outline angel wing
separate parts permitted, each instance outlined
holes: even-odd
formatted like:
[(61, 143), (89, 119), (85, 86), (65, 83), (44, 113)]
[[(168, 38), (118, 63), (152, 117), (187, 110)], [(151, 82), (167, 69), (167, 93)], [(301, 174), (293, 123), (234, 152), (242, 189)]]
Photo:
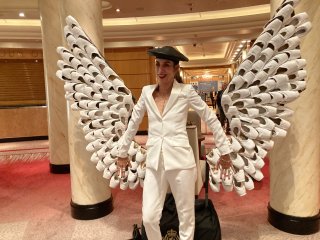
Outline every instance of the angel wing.
[(118, 186), (124, 190), (128, 188), (134, 189), (139, 185), (143, 185), (143, 181), (145, 172), (145, 163), (146, 151), (140, 145), (133, 141), (130, 146), (128, 154), (130, 159), (130, 166), (127, 170), (124, 179), (120, 179), (116, 173), (117, 169), (116, 161), (117, 153), (118, 141), (126, 130), (129, 118), (134, 104), (130, 90), (126, 87), (123, 81), (115, 72), (104, 59), (102, 55), (74, 18), (69, 15), (66, 19), (67, 24), (64, 29), (64, 34), (70, 50), (63, 47), (58, 47), (57, 51), (61, 56), (62, 60), (58, 60), (57, 64), (60, 69), (56, 72), (57, 77), (66, 82), (64, 88), (66, 93), (65, 98), (71, 102), (71, 109), (80, 111), (79, 125), (82, 127), (85, 134), (85, 138), (89, 143), (86, 148), (88, 151), (92, 152), (91, 161), (96, 163), (96, 167), (99, 171), (103, 171), (103, 177), (110, 179), (110, 187), (114, 188)]
[[(294, 113), (286, 104), (298, 98), (300, 94), (306, 87), (306, 69), (306, 60), (301, 58), (300, 39), (312, 28), (306, 13), (294, 14), (294, 8), (300, 0), (285, 0), (277, 10), (275, 14), (265, 26), (262, 32), (256, 40), (244, 60), (237, 69), (236, 73), (222, 96), (222, 106), (231, 128), (231, 157), (233, 165), (231, 177), (222, 182), (223, 188), (227, 191), (235, 190), (240, 196), (246, 195), (246, 191), (254, 188), (252, 178), (259, 181), (264, 177), (260, 169), (264, 166), (264, 158), (274, 143), (272, 139), (278, 137), (285, 137), (291, 122), (284, 119)], [(216, 166), (219, 155), (218, 151), (214, 148), (207, 156), (207, 161), (211, 164), (210, 185), (213, 191), (220, 191), (220, 176), (221, 172)]]

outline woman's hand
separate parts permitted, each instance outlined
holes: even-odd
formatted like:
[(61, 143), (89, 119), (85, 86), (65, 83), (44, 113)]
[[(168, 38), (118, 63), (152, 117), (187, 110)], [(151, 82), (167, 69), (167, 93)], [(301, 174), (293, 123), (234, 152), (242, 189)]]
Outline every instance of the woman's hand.
[(226, 179), (224, 178), (229, 177), (231, 176), (232, 168), (233, 167), (231, 159), (229, 154), (225, 154), (227, 155), (221, 155), (221, 156), (218, 162), (218, 167), (221, 167), (221, 179)]
[(130, 162), (128, 157), (124, 158), (118, 157), (117, 162), (117, 173), (120, 178), (124, 178), (125, 177), (125, 173), (127, 169), (128, 171), (129, 162)]

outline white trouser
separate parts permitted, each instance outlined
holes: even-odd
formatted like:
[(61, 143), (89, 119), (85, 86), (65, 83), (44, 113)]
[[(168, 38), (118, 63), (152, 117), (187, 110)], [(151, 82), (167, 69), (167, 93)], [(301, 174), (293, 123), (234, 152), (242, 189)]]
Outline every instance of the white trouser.
[(193, 240), (194, 236), (195, 220), (194, 204), (195, 198), (195, 190), (196, 168), (177, 170), (172, 170), (164, 171), (163, 160), (161, 160), (157, 171), (147, 168), (144, 183), (143, 192), (142, 217), (147, 236), (149, 240), (162, 240), (159, 224), (166, 195), (169, 186), (174, 197), (180, 224), (179, 225), (179, 232), (180, 240)]

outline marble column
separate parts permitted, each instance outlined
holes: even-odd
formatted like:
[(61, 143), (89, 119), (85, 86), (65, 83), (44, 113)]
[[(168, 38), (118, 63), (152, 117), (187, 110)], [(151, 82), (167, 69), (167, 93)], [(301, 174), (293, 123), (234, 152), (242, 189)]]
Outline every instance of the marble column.
[[(320, 26), (320, 6), (318, 1), (308, 0), (302, 0), (296, 9), (296, 13), (303, 12), (307, 12), (313, 25), (313, 29), (303, 40), (301, 44), (302, 57), (307, 60), (307, 69), (308, 73), (307, 84), (307, 89), (301, 93), (301, 97), (288, 106), (296, 112), (289, 120), (292, 124), (286, 137), (275, 142), (275, 146), (270, 155), (270, 187), (269, 222), (278, 229), (291, 233), (304, 235), (314, 233), (319, 231), (319, 197), (320, 175), (320, 107), (319, 103), (320, 87), (318, 80), (320, 65), (320, 34), (318, 30)], [(278, 0), (271, 0), (272, 13), (279, 6), (282, 1)]]
[(45, 0), (39, 0), (39, 7), (41, 19), (42, 39), (45, 78), (46, 94), (48, 114), (47, 113), (48, 125), (49, 148), (50, 154), (50, 172), (55, 173), (70, 173), (69, 164), (68, 131), (67, 120), (67, 107), (64, 97), (63, 81), (58, 81), (56, 76), (58, 55), (56, 52), (56, 47), (62, 44), (62, 36), (60, 20), (58, 13), (59, 12), (59, 8), (55, 1)]
[[(93, 219), (105, 216), (113, 210), (111, 191), (109, 187), (109, 181), (102, 177), (102, 173), (97, 171), (95, 164), (90, 161), (91, 154), (84, 149), (88, 143), (84, 138), (84, 134), (81, 127), (77, 124), (79, 117), (79, 112), (73, 111), (68, 106), (69, 145), (71, 181), (72, 199), (71, 204), (72, 216), (77, 219)], [(71, 15), (78, 21), (87, 34), (99, 49), (102, 54), (103, 52), (102, 19), (101, 0), (61, 0), (61, 8), (60, 10), (62, 22), (62, 29), (65, 25), (64, 20), (66, 16)]]

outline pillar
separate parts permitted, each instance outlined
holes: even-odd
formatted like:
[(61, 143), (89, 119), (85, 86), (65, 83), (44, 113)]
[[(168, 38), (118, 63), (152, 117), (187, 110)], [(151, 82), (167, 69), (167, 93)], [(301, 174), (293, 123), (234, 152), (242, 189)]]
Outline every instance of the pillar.
[[(113, 210), (112, 199), (108, 181), (102, 177), (102, 173), (97, 171), (94, 163), (90, 161), (91, 154), (84, 149), (88, 143), (84, 138), (84, 134), (81, 127), (77, 124), (80, 116), (78, 111), (71, 111), (69, 103), (67, 106), (67, 116), (66, 121), (62, 124), (68, 126), (68, 139), (70, 166), (71, 188), (71, 216), (77, 219), (87, 220), (99, 218), (105, 216)], [(101, 0), (61, 0), (57, 1), (45, 0), (40, 0), (39, 5), (42, 13), (52, 13), (47, 21), (42, 20), (43, 33), (48, 42), (54, 37), (60, 38), (60, 41), (54, 42), (44, 45), (44, 48), (50, 48), (50, 58), (58, 57), (56, 50), (57, 46), (66, 45), (63, 35), (63, 29), (66, 24), (65, 17), (69, 15), (73, 16), (81, 25), (101, 52), (103, 52), (102, 23)], [(63, 92), (63, 96), (60, 95), (61, 105), (66, 105)], [(56, 64), (57, 58), (52, 63), (55, 72), (57, 69)], [(49, 93), (53, 91), (50, 86), (46, 89)], [(61, 82), (56, 77), (55, 82)], [(55, 20), (58, 25), (54, 24)], [(52, 28), (52, 23), (55, 26)]]
[[(320, 65), (319, 57), (320, 47), (320, 34), (318, 30), (320, 26), (320, 6), (318, 1), (308, 0), (302, 0), (296, 9), (296, 13), (303, 12), (307, 12), (314, 28), (309, 33), (302, 41), (301, 46), (302, 57), (307, 60), (307, 69), (308, 73), (307, 84), (307, 88), (296, 101), (288, 106), (296, 112), (289, 120), (292, 124), (286, 137), (275, 142), (275, 146), (270, 155), (270, 200), (268, 208), (268, 219), (271, 224), (277, 228), (286, 232), (302, 235), (311, 234), (319, 231), (319, 205), (320, 165), (320, 126), (319, 122), (320, 116), (319, 98), (320, 94), (320, 88), (318, 80)], [(282, 1), (278, 0), (271, 0), (272, 14)]]
[(67, 118), (67, 106), (64, 97), (65, 93), (63, 87), (64, 83), (61, 81), (57, 81), (56, 73), (57, 69), (57, 61), (59, 57), (56, 52), (56, 47), (62, 44), (62, 36), (60, 20), (58, 13), (59, 9), (58, 5), (55, 1), (43, 0), (39, 0), (39, 7), (41, 18), (42, 40), (45, 78), (46, 94), (47, 105), (48, 113), (47, 112), (48, 126), (49, 147), (50, 155), (50, 173), (70, 173), (69, 164), (68, 133)]

